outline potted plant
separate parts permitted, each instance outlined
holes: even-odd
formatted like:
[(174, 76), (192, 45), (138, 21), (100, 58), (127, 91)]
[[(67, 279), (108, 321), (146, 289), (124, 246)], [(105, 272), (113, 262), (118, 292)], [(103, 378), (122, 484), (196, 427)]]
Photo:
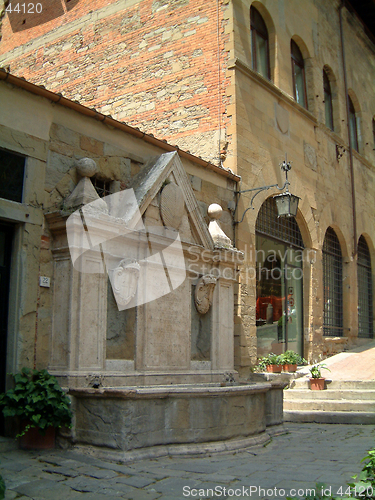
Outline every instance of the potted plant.
[(282, 356), (282, 368), (284, 372), (296, 372), (297, 368), (297, 366), (306, 363), (306, 360), (303, 358), (297, 353), (292, 350), (288, 350), (280, 356)]
[(21, 372), (13, 375), (15, 387), (0, 395), (0, 406), (5, 417), (19, 417), (21, 431), (15, 438), (20, 438), (20, 447), (26, 449), (42, 449), (54, 447), (55, 435), (55, 430), (64, 426), (70, 428), (72, 416), (69, 399), (59, 385), (55, 377), (49, 374), (47, 370), (31, 370), (24, 367)]
[(273, 353), (271, 353), (267, 356), (268, 362), (267, 367), (267, 371), (273, 373), (281, 373), (282, 369), (282, 359), (281, 355), (277, 355)]
[(326, 365), (322, 364), (316, 364), (318, 365), (313, 365), (310, 369), (311, 376), (310, 379), (310, 386), (311, 390), (323, 390), (325, 387), (325, 379), (321, 374), (321, 370), (324, 369), (330, 371), (328, 367)]

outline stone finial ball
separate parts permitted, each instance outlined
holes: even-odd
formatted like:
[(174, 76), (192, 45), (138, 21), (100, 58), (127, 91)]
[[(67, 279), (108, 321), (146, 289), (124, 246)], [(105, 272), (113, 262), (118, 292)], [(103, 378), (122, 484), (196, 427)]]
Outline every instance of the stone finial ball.
[(222, 207), (218, 204), (214, 203), (209, 206), (207, 212), (210, 219), (216, 220), (220, 218), (222, 214), (223, 211)]
[(77, 169), (78, 174), (82, 176), (83, 177), (91, 177), (95, 175), (99, 170), (94, 160), (90, 158), (83, 158), (78, 161), (76, 169)]

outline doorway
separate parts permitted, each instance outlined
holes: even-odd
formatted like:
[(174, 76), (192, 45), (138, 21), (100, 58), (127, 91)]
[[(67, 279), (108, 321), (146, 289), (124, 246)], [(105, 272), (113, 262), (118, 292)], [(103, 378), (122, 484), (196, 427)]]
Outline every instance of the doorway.
[[(9, 295), (10, 276), (11, 256), (14, 226), (0, 223), (0, 306), (0, 392), (5, 392), (7, 357), (7, 341), (8, 319)], [(2, 412), (0, 412), (0, 435), (3, 435), (4, 431), (4, 421)]]

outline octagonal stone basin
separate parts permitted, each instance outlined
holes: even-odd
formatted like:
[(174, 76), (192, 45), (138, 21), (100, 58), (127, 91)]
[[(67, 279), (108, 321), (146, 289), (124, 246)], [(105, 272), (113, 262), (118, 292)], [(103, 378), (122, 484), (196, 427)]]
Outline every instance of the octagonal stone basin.
[(94, 388), (71, 389), (68, 393), (73, 396), (76, 419), (72, 438), (77, 447), (90, 447), (91, 452), (97, 455), (114, 456), (119, 459), (118, 452), (124, 452), (123, 457), (136, 455), (146, 457), (180, 453), (199, 453), (236, 449), (266, 442), (269, 438), (266, 427), (282, 423), (282, 397), (284, 384), (269, 383), (222, 385), (216, 384), (206, 384), (109, 388)]

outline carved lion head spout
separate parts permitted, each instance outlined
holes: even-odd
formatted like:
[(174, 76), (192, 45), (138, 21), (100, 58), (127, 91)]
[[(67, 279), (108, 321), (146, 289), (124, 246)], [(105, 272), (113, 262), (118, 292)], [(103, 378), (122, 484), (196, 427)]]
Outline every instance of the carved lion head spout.
[(212, 303), (213, 294), (217, 279), (214, 275), (206, 275), (199, 279), (195, 289), (195, 304), (197, 309), (200, 314), (206, 314), (208, 311)]
[(136, 293), (140, 270), (140, 266), (134, 259), (127, 258), (120, 261), (119, 266), (112, 270), (112, 278), (111, 280), (114, 296), (118, 306), (119, 310), (123, 309), (132, 299)]

